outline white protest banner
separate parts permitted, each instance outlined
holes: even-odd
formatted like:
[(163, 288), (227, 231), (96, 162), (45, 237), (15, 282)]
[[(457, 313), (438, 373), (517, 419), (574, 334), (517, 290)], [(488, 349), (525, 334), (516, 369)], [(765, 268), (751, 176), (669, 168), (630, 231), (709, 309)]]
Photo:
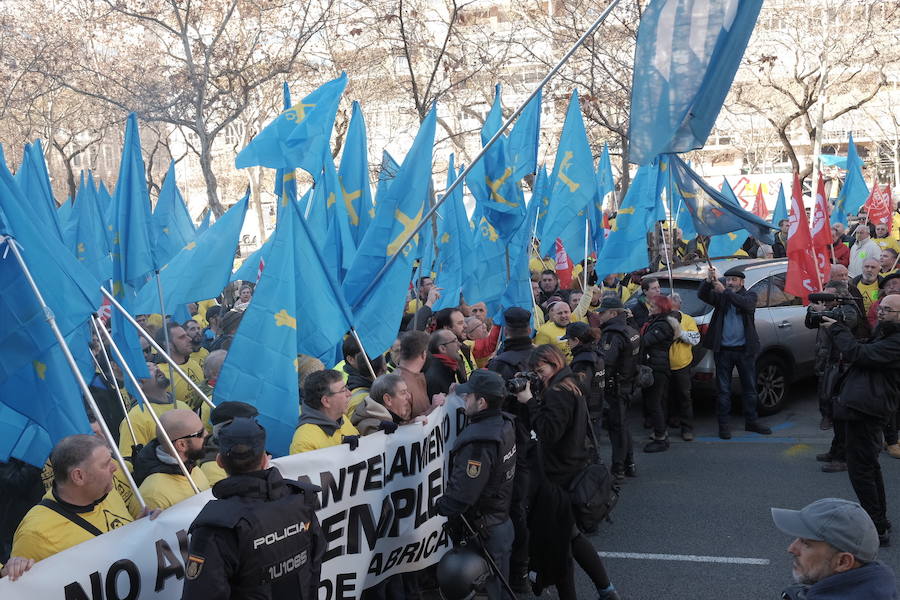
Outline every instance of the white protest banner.
[[(435, 410), (424, 425), (420, 423), (402, 426), (392, 435), (378, 433), (362, 438), (354, 451), (347, 445), (282, 458), (273, 462), (286, 478), (304, 479), (321, 487), (322, 508), (317, 512), (328, 546), (323, 562), (319, 600), (347, 600), (360, 597), (362, 590), (396, 573), (418, 570), (437, 562), (452, 545), (442, 526), (445, 519), (435, 514), (434, 507), (443, 490), (446, 466), (453, 443), (466, 421), (458, 397), (448, 397), (446, 405)], [(144, 518), (43, 560), (16, 582), (0, 578), (0, 597), (4, 600), (178, 600), (181, 595), (190, 524), (212, 495), (210, 490), (166, 509), (154, 522)]]

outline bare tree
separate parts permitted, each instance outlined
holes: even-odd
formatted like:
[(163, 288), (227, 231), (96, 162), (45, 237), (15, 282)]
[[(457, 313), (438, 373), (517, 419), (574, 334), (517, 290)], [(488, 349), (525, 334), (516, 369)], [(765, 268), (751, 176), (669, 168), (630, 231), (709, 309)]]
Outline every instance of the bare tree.
[[(784, 2), (764, 7), (752, 40), (745, 54), (742, 68), (732, 88), (730, 102), (751, 110), (765, 118), (776, 133), (793, 168), (803, 180), (813, 172), (814, 157), (821, 143), (821, 134), (825, 125), (865, 105), (875, 97), (887, 82), (885, 70), (897, 58), (896, 41), (891, 38), (900, 21), (900, 11), (896, 4), (867, 0), (848, 2), (840, 0), (817, 0), (813, 2)], [(802, 162), (798, 146), (808, 144), (813, 148), (810, 160)]]

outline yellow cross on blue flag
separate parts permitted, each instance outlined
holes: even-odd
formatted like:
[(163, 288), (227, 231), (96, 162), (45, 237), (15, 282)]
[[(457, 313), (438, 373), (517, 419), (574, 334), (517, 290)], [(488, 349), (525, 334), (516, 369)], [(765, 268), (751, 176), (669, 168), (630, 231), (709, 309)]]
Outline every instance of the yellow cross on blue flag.
[(235, 162), (237, 168), (260, 166), (277, 169), (302, 168), (317, 178), (322, 169), (323, 153), (327, 151), (339, 101), (347, 83), (346, 73), (342, 73), (338, 78), (322, 85), (290, 108), (283, 112), (260, 132), (250, 142), (238, 155)]

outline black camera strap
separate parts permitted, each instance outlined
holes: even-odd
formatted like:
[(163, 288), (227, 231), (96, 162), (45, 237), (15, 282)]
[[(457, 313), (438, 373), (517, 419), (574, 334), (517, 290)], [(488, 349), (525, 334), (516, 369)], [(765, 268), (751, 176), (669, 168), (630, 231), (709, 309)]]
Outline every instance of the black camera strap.
[(43, 498), (39, 504), (57, 513), (70, 521), (86, 530), (94, 536), (102, 535), (103, 532), (98, 528), (80, 516), (64, 507), (56, 501), (48, 498)]

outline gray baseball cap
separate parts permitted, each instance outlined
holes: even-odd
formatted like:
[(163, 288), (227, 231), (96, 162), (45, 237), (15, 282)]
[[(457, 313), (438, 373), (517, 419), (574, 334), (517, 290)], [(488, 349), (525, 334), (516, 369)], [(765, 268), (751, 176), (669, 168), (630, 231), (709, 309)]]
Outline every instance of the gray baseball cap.
[(876, 560), (879, 547), (878, 533), (872, 520), (863, 508), (856, 502), (834, 498), (824, 498), (816, 501), (799, 510), (771, 508), (772, 518), (779, 530), (791, 536), (826, 542), (840, 551), (850, 553), (861, 562), (871, 562)]

